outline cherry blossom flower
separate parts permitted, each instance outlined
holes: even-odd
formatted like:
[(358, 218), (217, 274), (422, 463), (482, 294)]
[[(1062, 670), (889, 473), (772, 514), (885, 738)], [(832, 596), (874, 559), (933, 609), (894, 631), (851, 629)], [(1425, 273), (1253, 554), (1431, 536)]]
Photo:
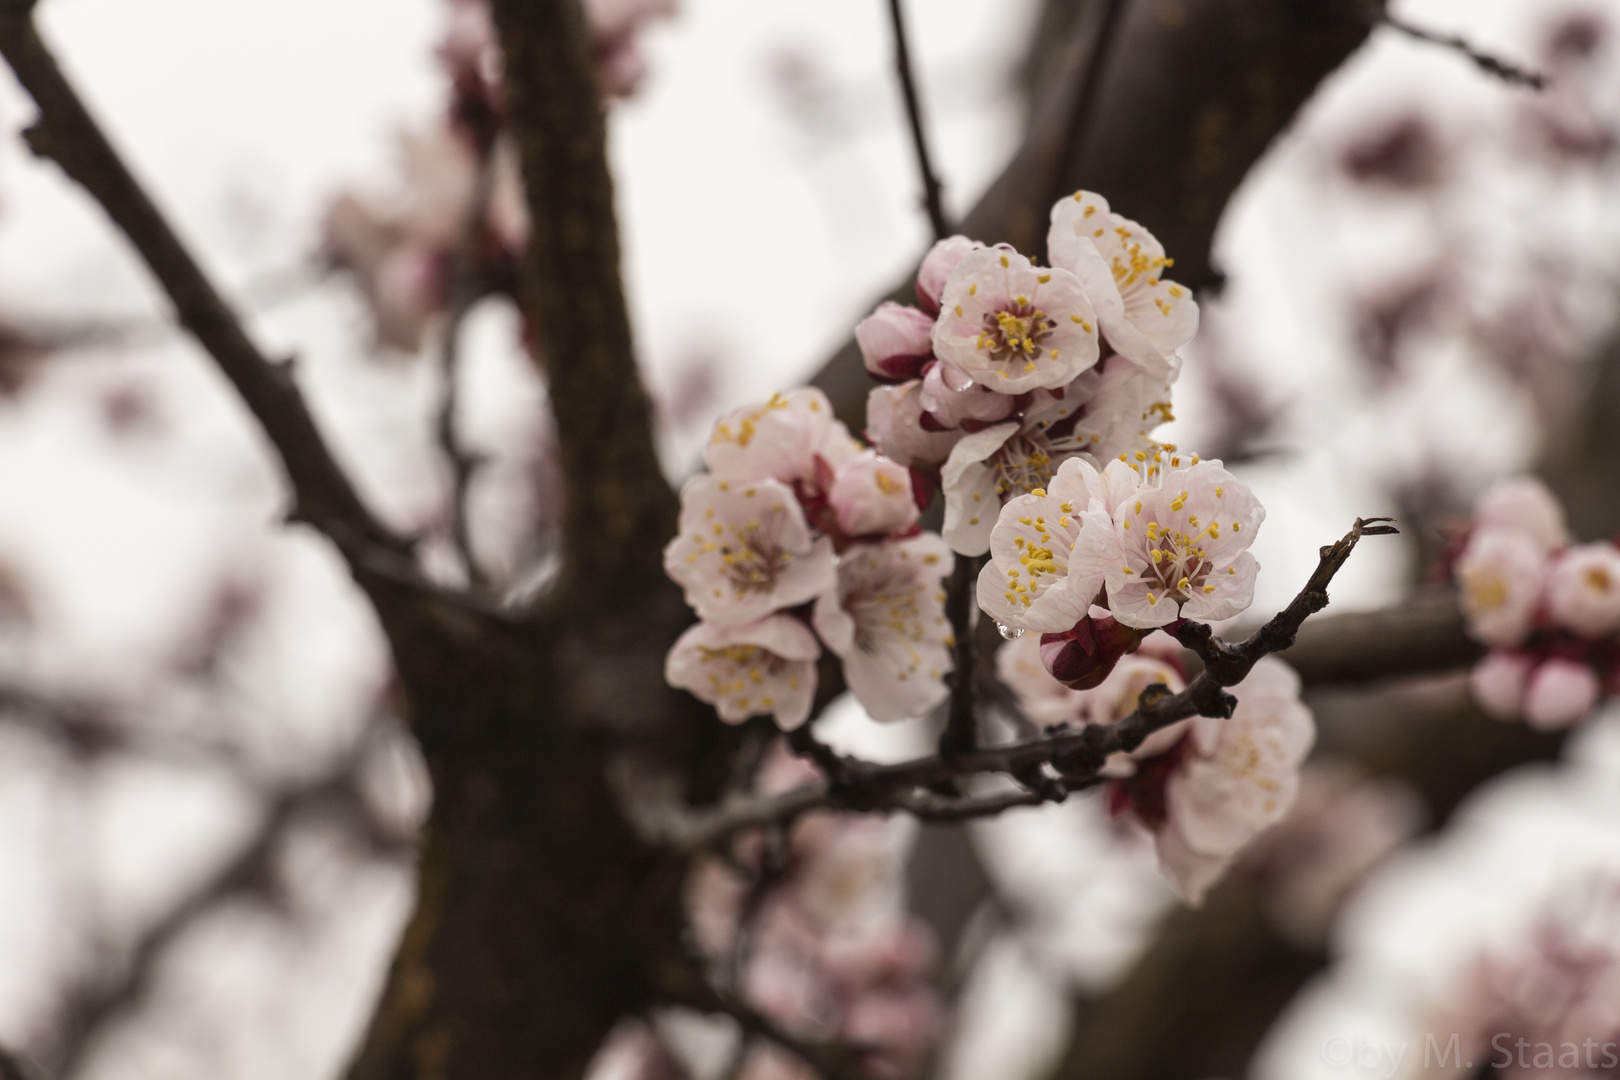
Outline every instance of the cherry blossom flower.
[(942, 297), (942, 310), (933, 337), (935, 355), (997, 393), (1018, 394), (1033, 389), (1062, 387), (1096, 363), (1099, 356), (1095, 314), (1079, 279), (1066, 270), (1038, 268), (1012, 249), (986, 248), (968, 252), (951, 272)]
[(1455, 566), (1455, 575), (1461, 589), (1461, 601), (1471, 636), (1484, 644), (1503, 646), (1518, 644), (1528, 633), (1540, 596), (1547, 555), (1538, 541), (1522, 531), (1497, 528), (1475, 530)]
[(1137, 491), (1137, 475), (1124, 466), (1105, 476), (1084, 459), (1072, 458), (1064, 462), (1046, 488), (1013, 498), (1001, 508), (988, 542), (991, 558), (980, 573), (976, 589), (979, 607), (1005, 626), (1045, 633), (1069, 630), (1086, 615), (1106, 580), (1102, 563), (1078, 567), (1070, 557), (1077, 539), (1087, 528), (1111, 533), (1110, 508)]
[(1174, 352), (1193, 338), (1198, 326), (1198, 309), (1188, 289), (1162, 277), (1162, 271), (1172, 264), (1161, 245), (1143, 226), (1110, 211), (1107, 201), (1095, 193), (1077, 190), (1072, 197), (1059, 200), (1052, 208), (1047, 247), (1053, 264), (1077, 274), (1096, 309), (1097, 318), (1108, 341), (1117, 352), (1156, 375), (1168, 374)]
[(913, 380), (902, 384), (876, 387), (869, 395), (866, 410), (866, 438), (883, 454), (898, 463), (910, 467), (935, 467), (945, 461), (954, 446), (965, 434), (959, 430), (933, 431), (925, 429), (922, 424), (921, 380)]
[(1155, 836), (1161, 867), (1187, 902), (1196, 906), (1243, 848), (1261, 832), (1282, 820), (1292, 805), (1298, 789), (1299, 768), (1316, 737), (1312, 713), (1299, 699), (1300, 680), (1294, 671), (1275, 657), (1264, 657), (1233, 691), (1238, 703), (1230, 719), (1196, 717), (1187, 742), (1187, 755), (1168, 779), (1165, 790), (1165, 819)]
[(918, 272), (916, 290), (919, 302), (927, 313), (937, 315), (941, 308), (941, 301), (947, 281), (956, 267), (967, 254), (985, 247), (982, 243), (960, 235), (955, 235), (936, 242), (923, 259)]
[(853, 537), (888, 534), (907, 530), (917, 522), (918, 510), (908, 469), (872, 450), (865, 450), (843, 462), (836, 470), (827, 496), (835, 514), (838, 527), (845, 536)]
[(1161, 450), (1137, 462), (1149, 477), (1132, 498), (1116, 505), (1111, 529), (1083, 529), (1070, 559), (1071, 575), (1078, 569), (1087, 579), (1101, 572), (1107, 580), (1109, 610), (1118, 621), (1141, 628), (1165, 625), (1179, 618), (1218, 620), (1238, 615), (1250, 605), (1258, 564), (1248, 549), (1266, 513), (1249, 489), (1218, 464)]
[(723, 721), (736, 724), (756, 715), (773, 715), (781, 729), (792, 730), (808, 720), (816, 683), (815, 662), (821, 650), (813, 634), (800, 620), (784, 615), (774, 615), (756, 622), (726, 626), (701, 621), (681, 635), (666, 658), (665, 675), (668, 684), (686, 690), (715, 707)]
[(1533, 539), (1546, 551), (1553, 551), (1568, 545), (1570, 539), (1561, 507), (1555, 498), (1540, 481), (1532, 477), (1520, 476), (1499, 481), (1486, 490), (1476, 501), (1473, 516), (1475, 527), (1482, 529), (1502, 529), (1518, 531)]
[(743, 482), (772, 479), (788, 484), (815, 477), (815, 459), (819, 456), (835, 467), (861, 449), (834, 417), (830, 403), (820, 390), (806, 387), (783, 394), (774, 394), (767, 402), (737, 409), (718, 420), (703, 453), (704, 461), (716, 478)]
[(887, 381), (902, 381), (918, 377), (924, 365), (932, 360), (932, 334), (934, 318), (915, 307), (885, 302), (872, 314), (856, 325), (854, 335), (867, 371), (876, 378)]
[(731, 624), (755, 621), (776, 610), (807, 602), (833, 586), (835, 575), (832, 541), (825, 537), (814, 540), (793, 490), (779, 481), (736, 482), (707, 474), (691, 478), (683, 488), (678, 536), (665, 548), (665, 572), (684, 588), (687, 602), (708, 622)]
[(1554, 622), (1586, 637), (1602, 637), (1620, 630), (1620, 551), (1606, 541), (1567, 548), (1553, 562), (1545, 580), (1548, 610)]
[(961, 437), (941, 470), (941, 486), (947, 502), (943, 534), (955, 551), (976, 556), (989, 550), (990, 536), (1004, 501), (1047, 486), (1067, 460), (1090, 456), (1097, 439), (1078, 428), (1097, 381), (1092, 372), (1087, 372), (1059, 391), (1033, 391), (1030, 404), (1021, 417)]
[(1525, 720), (1530, 727), (1544, 731), (1562, 730), (1571, 726), (1585, 717), (1597, 703), (1602, 691), (1597, 677), (1588, 665), (1554, 657), (1541, 663), (1530, 676), (1525, 689), (1523, 708)]
[(839, 558), (836, 591), (821, 595), (814, 609), (813, 622), (824, 643), (843, 660), (846, 680), (857, 700), (874, 720), (885, 722), (923, 715), (945, 698), (948, 692), (942, 677), (951, 670), (951, 629), (944, 615), (941, 581), (954, 564), (950, 551), (936, 535), (925, 533), (907, 540), (854, 544)]
[(1526, 686), (1533, 666), (1532, 658), (1503, 650), (1493, 650), (1474, 666), (1469, 675), (1469, 684), (1473, 697), (1487, 715), (1500, 720), (1517, 720), (1522, 714)]

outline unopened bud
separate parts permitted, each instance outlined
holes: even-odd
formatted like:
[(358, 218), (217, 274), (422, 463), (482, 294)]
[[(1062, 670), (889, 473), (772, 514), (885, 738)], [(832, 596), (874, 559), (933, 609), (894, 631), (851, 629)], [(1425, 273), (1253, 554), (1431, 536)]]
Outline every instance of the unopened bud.
[(1088, 615), (1067, 631), (1042, 634), (1040, 653), (1043, 664), (1051, 675), (1073, 690), (1093, 689), (1105, 680), (1122, 657), (1135, 651), (1149, 631), (1129, 627), (1109, 617), (1095, 618)]
[(886, 301), (872, 314), (858, 324), (855, 330), (855, 337), (868, 373), (881, 380), (899, 382), (917, 377), (925, 363), (932, 359), (932, 341), (933, 317), (913, 307)]

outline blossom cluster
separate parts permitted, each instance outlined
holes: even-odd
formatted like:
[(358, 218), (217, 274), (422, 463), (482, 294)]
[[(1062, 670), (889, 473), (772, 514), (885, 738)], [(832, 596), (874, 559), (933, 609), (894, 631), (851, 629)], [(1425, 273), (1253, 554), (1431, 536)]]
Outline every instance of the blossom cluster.
[(1188, 290), (1162, 276), (1172, 262), (1146, 228), (1111, 211), (1102, 196), (1080, 190), (1052, 208), (1046, 268), (1005, 245), (987, 247), (960, 235), (941, 240), (925, 257), (917, 279), (918, 307), (886, 303), (857, 327), (856, 336), (868, 371), (884, 385), (872, 391), (867, 407), (868, 438), (891, 459), (938, 476), (946, 500), (944, 538), (959, 554), (980, 555), (989, 549), (998, 508), (1007, 500), (1048, 486), (1064, 461), (1083, 457), (1095, 462), (1153, 448), (1150, 431), (1170, 417), (1170, 389), (1179, 372), (1178, 350), (1196, 333), (1198, 310)]
[[(1300, 767), (1316, 736), (1312, 714), (1300, 700), (1300, 678), (1283, 661), (1267, 656), (1233, 692), (1238, 703), (1231, 718), (1195, 717), (1154, 733), (1132, 753), (1114, 755), (1106, 764), (1108, 808), (1115, 817), (1128, 816), (1152, 831), (1161, 868), (1185, 900), (1196, 905), (1250, 842), (1286, 816), (1299, 789)], [(1091, 689), (1072, 690), (1052, 676), (1033, 638), (1019, 638), (997, 653), (997, 675), (1015, 694), (1026, 716), (1037, 723), (1079, 725), (1114, 723), (1135, 710), (1141, 692), (1156, 683), (1175, 693), (1187, 682), (1180, 646), (1163, 632), (1145, 636), (1137, 653), (1121, 658), (1104, 680)]]
[(1001, 509), (990, 535), (990, 558), (978, 580), (978, 604), (1006, 627), (1055, 635), (1072, 631), (1100, 604), (1111, 621), (1143, 631), (1186, 619), (1217, 620), (1240, 614), (1251, 603), (1258, 564), (1249, 550), (1265, 512), (1248, 488), (1218, 463), (1176, 453), (1173, 448), (1156, 447), (1112, 460), (1100, 471), (1082, 456), (1065, 461), (1046, 486), (1012, 498)]
[(1620, 550), (1610, 541), (1572, 545), (1558, 502), (1537, 480), (1518, 477), (1493, 486), (1478, 499), (1466, 543), (1451, 566), (1471, 636), (1491, 649), (1471, 673), (1471, 687), (1481, 707), (1499, 719), (1521, 719), (1538, 730), (1566, 729), (1586, 716), (1604, 695), (1620, 692)]
[(678, 639), (666, 659), (666, 679), (716, 707), (722, 719), (735, 724), (753, 715), (772, 715), (783, 729), (794, 729), (809, 717), (816, 685), (816, 665), (824, 646), (842, 660), (848, 688), (875, 720), (889, 721), (922, 715), (945, 698), (952, 640), (940, 582), (952, 567), (952, 554), (938, 536), (917, 529), (919, 511), (910, 470), (853, 439), (821, 392), (807, 387), (731, 413), (717, 423), (703, 453), (709, 472), (691, 478), (682, 489), (678, 536), (665, 549), (665, 566), (701, 619)]
[[(800, 1037), (836, 1040), (863, 1048), (863, 1063), (875, 1076), (912, 1075), (941, 1031), (941, 1009), (930, 977), (938, 949), (926, 924), (907, 911), (903, 876), (913, 831), (905, 820), (857, 814), (815, 813), (796, 821), (781, 851), (773, 853), (758, 835), (736, 841), (728, 859), (709, 858), (696, 863), (688, 883), (688, 905), (697, 944), (754, 1007)], [(777, 743), (755, 782), (760, 795), (781, 792), (819, 776), (815, 767)], [(766, 1059), (745, 1062), (742, 1076), (814, 1077), (788, 1062)]]

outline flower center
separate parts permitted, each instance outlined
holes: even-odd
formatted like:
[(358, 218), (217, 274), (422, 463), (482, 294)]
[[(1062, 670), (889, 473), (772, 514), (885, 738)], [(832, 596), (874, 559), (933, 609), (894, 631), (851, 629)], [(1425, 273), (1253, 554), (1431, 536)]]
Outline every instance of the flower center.
[(752, 592), (768, 592), (773, 589), (781, 573), (793, 559), (792, 553), (783, 548), (774, 535), (757, 519), (735, 527), (733, 540), (720, 546), (723, 572), (740, 596)]
[(1603, 568), (1594, 567), (1587, 570), (1584, 575), (1587, 585), (1593, 590), (1600, 593), (1606, 593), (1610, 591), (1613, 584), (1609, 575)]
[(1168, 594), (1180, 602), (1189, 598), (1193, 591), (1204, 586), (1212, 567), (1202, 542), (1211, 530), (1206, 529), (1194, 535), (1161, 526), (1155, 521), (1147, 525), (1148, 553), (1150, 561), (1148, 572)]
[(1049, 443), (1039, 435), (1019, 433), (1009, 438), (990, 460), (996, 476), (996, 491), (1003, 501), (1048, 486), (1061, 462), (1054, 462)]
[(999, 312), (987, 312), (983, 317), (983, 327), (975, 345), (978, 350), (987, 351), (994, 362), (1014, 363), (1023, 362), (1025, 372), (1031, 371), (1044, 350), (1043, 342), (1049, 337), (1057, 324), (1041, 310), (1032, 306), (1027, 297), (1019, 295), (1012, 306)]

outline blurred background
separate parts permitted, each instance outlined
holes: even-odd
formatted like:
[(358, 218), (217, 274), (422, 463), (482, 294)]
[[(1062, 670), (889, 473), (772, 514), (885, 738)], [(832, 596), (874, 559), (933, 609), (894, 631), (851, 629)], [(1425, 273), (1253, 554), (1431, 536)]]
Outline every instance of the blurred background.
[[(0, 898), (0, 1040), (71, 1078), (337, 1076), (364, 1026), (412, 900), (413, 836), (431, 793), (398, 713), (383, 635), (333, 550), (302, 527), (283, 528), (284, 500), (263, 437), (204, 355), (171, 327), (156, 288), (96, 206), (15, 138), (32, 109), (9, 75), (0, 76)], [(1334, 608), (1387, 606), (1412, 592), (1489, 480), (1539, 469), (1564, 493), (1577, 540), (1620, 529), (1620, 0), (1410, 0), (1394, 13), (1551, 77), (1539, 93), (1488, 76), (1455, 52), (1382, 28), (1320, 89), (1227, 205), (1213, 253), (1225, 287), (1205, 294), (1167, 437), (1232, 465), (1267, 505), (1256, 612), (1280, 607), (1355, 515), (1395, 514), (1404, 538), (1361, 550), (1335, 583)], [(1165, 1016), (1208, 1028), (1255, 1077), (1418, 1074), (1362, 1049), (1422, 1045), (1422, 1033), (1488, 1014), (1527, 969), (1500, 949), (1573, 934), (1587, 956), (1620, 956), (1620, 709), (1596, 716), (1567, 740), (1505, 750), (1466, 775), (1424, 786), (1421, 739), (1373, 741), (1399, 723), (1494, 747), (1499, 737), (1450, 678), (1313, 698), (1325, 737), (1296, 816), (1197, 917), (1179, 911), (1142, 838), (1115, 830), (1092, 798), (959, 828), (905, 829), (913, 907), (935, 927), (954, 1007), (937, 1067), (948, 1078), (1147, 1075), (1126, 1057)], [(293, 355), (317, 417), (370, 503), (401, 530), (445, 532), (452, 471), (436, 440), (442, 387), (433, 260), (453, 235), (476, 168), (450, 140), (445, 117), (466, 14), (462, 0), (43, 1), (41, 26), (116, 143), (273, 353)], [(684, 477), (718, 412), (809, 379), (929, 242), (880, 0), (681, 0), (637, 22), (609, 123), (627, 286), (643, 373), (657, 397), (666, 472)], [(520, 597), (549, 573), (555, 486), (544, 386), (525, 352), (515, 305), (493, 294), (467, 314), (452, 419), (473, 470), (466, 517), (477, 574)], [(953, 218), (975, 202), (1023, 141), (1041, 36), (1078, 0), (911, 0), (906, 7), (930, 135)], [(926, 748), (922, 726), (877, 728), (846, 701), (829, 720), (828, 738), (882, 756)], [(436, 574), (465, 575), (446, 546)]]

